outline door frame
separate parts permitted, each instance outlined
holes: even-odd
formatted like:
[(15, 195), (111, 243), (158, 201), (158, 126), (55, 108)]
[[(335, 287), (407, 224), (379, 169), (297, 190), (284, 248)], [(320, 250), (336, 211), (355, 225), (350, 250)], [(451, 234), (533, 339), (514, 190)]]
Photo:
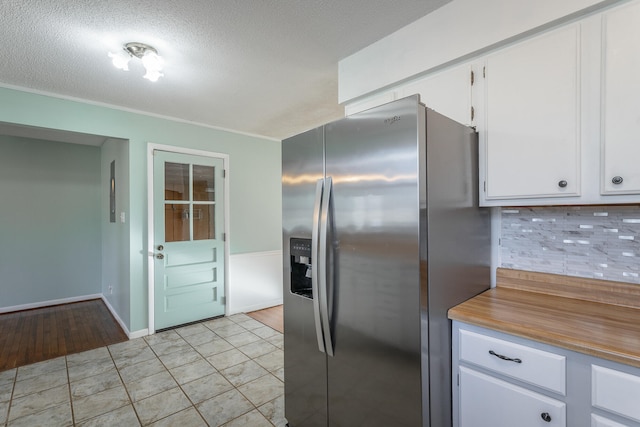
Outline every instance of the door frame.
[(224, 224), (223, 228), (226, 237), (224, 243), (224, 263), (225, 273), (224, 277), (225, 301), (225, 315), (228, 315), (229, 301), (229, 245), (230, 239), (229, 226), (230, 220), (229, 197), (229, 180), (230, 174), (229, 159), (229, 155), (221, 153), (154, 143), (147, 143), (147, 204), (148, 240), (147, 249), (148, 261), (147, 265), (148, 275), (148, 331), (149, 335), (155, 334), (155, 310), (154, 306), (155, 298), (155, 283), (154, 260), (155, 251), (154, 232), (154, 202), (153, 197), (154, 191), (154, 168), (153, 151), (158, 150), (173, 153), (190, 155), (222, 159), (226, 175), (224, 181), (224, 195), (223, 199), (224, 207)]

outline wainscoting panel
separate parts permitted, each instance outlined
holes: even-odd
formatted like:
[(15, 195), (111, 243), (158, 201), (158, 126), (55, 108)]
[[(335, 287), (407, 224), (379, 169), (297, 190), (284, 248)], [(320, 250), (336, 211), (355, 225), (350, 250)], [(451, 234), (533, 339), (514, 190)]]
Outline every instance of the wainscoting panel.
[(282, 251), (269, 251), (230, 255), (229, 264), (229, 270), (228, 315), (245, 312), (253, 311), (282, 304), (283, 300), (283, 271)]

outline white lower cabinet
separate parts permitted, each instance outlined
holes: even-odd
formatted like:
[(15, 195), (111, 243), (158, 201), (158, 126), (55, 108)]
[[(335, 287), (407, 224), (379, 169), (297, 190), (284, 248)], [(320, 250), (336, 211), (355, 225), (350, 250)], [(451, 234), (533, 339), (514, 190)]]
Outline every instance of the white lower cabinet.
[(596, 408), (626, 417), (640, 423), (640, 376), (638, 376), (612, 369), (596, 365), (592, 365), (592, 405)]
[(510, 342), (461, 329), (459, 339), (460, 347), (459, 356), (461, 360), (497, 373), (556, 393), (565, 396), (566, 388), (566, 358), (563, 356)]
[(628, 427), (624, 424), (622, 424), (604, 417), (594, 414), (592, 414), (591, 421), (591, 427)]
[(640, 427), (640, 368), (618, 363), (465, 323), (453, 321), (452, 355), (453, 385), (453, 427), (534, 427), (556, 426), (579, 427)]
[(460, 367), (460, 427), (530, 427), (547, 426), (562, 427), (566, 426), (566, 405), (562, 402), (496, 378), (465, 367)]

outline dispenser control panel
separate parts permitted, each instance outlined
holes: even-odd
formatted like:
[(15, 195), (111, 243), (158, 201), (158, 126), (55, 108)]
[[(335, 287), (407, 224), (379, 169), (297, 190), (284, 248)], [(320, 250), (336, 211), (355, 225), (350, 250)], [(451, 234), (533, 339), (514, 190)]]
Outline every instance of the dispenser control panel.
[(290, 254), (291, 292), (298, 295), (308, 298), (313, 298), (312, 291), (312, 270), (311, 247), (312, 243), (311, 239), (290, 238)]
[(311, 257), (311, 240), (309, 239), (291, 238), (290, 243), (290, 253), (293, 257), (294, 255)]

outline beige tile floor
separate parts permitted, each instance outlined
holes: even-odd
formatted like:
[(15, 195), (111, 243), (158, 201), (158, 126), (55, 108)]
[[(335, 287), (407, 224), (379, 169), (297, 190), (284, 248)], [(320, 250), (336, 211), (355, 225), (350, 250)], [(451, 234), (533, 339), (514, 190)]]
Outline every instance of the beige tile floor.
[(283, 414), (283, 335), (242, 313), (144, 337), (106, 347), (0, 372), (0, 426), (10, 427), (25, 426), (169, 426), (282, 427), (286, 425)]

